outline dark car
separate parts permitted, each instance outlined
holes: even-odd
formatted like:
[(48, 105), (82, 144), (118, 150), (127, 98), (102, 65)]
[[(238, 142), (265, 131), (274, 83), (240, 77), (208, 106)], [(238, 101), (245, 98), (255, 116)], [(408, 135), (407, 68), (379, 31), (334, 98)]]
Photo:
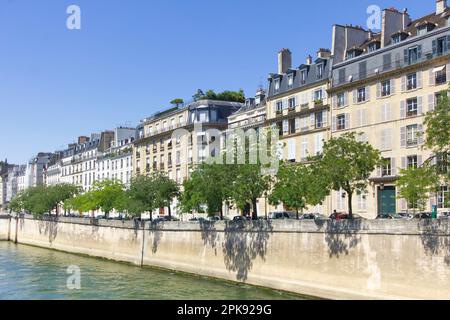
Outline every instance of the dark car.
[(356, 214), (353, 214), (352, 217), (348, 214), (346, 213), (339, 213), (337, 214), (332, 214), (332, 216), (330, 216), (330, 219), (337, 220), (337, 221), (344, 220), (363, 220), (364, 218)]
[(206, 221), (206, 219), (202, 217), (194, 217), (188, 220), (191, 222), (195, 222), (199, 221), (197, 222), (202, 222)]
[(381, 220), (394, 219), (393, 215), (389, 214), (379, 214), (376, 218), (376, 219)]
[(235, 216), (233, 219), (233, 221), (247, 221), (251, 220), (251, 217), (245, 216)]
[(296, 219), (296, 214), (295, 214), (291, 212), (273, 212), (269, 214), (269, 219), (273, 220), (288, 219)]
[(414, 219), (432, 219), (432, 213), (426, 212), (422, 212), (424, 213), (419, 213), (414, 215)]

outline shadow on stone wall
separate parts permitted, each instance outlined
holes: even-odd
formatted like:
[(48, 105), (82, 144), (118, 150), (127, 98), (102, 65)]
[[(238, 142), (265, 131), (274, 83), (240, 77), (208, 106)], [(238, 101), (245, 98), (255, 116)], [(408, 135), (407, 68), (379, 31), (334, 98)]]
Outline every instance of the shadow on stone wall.
[(246, 223), (238, 222), (227, 222), (224, 232), (224, 237), (225, 237), (222, 250), (223, 252), (225, 265), (228, 270), (236, 273), (236, 279), (240, 281), (244, 281), (248, 278), (248, 273), (252, 268), (254, 260), (259, 257), (264, 260), (267, 252), (267, 245), (273, 228), (270, 221), (255, 221)]
[(448, 222), (443, 220), (423, 220), (418, 223), (418, 228), (421, 233), (420, 238), (425, 250), (426, 254), (433, 256), (439, 255), (443, 255), (446, 264), (450, 266), (450, 228)]
[(217, 249), (218, 233), (215, 226), (215, 222), (213, 221), (200, 221), (201, 236), (204, 243), (204, 245), (208, 245), (212, 247), (215, 252), (216, 257), (217, 255)]
[(343, 221), (328, 220), (326, 223), (325, 240), (328, 246), (329, 254), (330, 258), (334, 257), (338, 258), (342, 255), (349, 255), (349, 250), (356, 247), (360, 241), (360, 236), (358, 233), (361, 229), (361, 220), (341, 220)]
[(56, 217), (50, 216), (46, 216), (39, 220), (38, 221), (38, 229), (40, 234), (43, 234), (48, 236), (50, 244), (54, 243), (53, 242), (56, 238), (58, 234), (58, 218)]
[(158, 247), (163, 237), (163, 232), (162, 230), (164, 226), (164, 221), (152, 221), (150, 224), (149, 230), (149, 234), (153, 236), (152, 248), (152, 252), (153, 254), (157, 253)]

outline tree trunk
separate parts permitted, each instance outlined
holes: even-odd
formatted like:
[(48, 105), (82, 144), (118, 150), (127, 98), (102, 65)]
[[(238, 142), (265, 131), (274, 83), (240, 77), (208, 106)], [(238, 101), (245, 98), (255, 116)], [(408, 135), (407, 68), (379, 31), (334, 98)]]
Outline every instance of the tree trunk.
[(348, 202), (349, 218), (352, 219), (353, 219), (353, 213), (352, 204), (352, 200), (353, 194), (351, 192), (347, 192), (348, 198)]
[(256, 198), (252, 200), (253, 212), (253, 220), (256, 220), (258, 215), (257, 208), (257, 200)]
[(220, 220), (224, 220), (223, 211), (223, 207), (221, 207), (220, 210)]
[(299, 220), (299, 211), (297, 207), (296, 214), (296, 219)]
[(172, 216), (170, 203), (169, 202), (168, 207), (169, 218), (173, 217)]

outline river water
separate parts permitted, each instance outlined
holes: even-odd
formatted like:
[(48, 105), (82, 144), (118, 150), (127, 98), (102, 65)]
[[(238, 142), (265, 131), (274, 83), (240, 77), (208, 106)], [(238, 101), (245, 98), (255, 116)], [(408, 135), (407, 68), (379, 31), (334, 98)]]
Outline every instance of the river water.
[(139, 267), (92, 258), (32, 247), (19, 245), (0, 241), (0, 299), (6, 300), (65, 299), (87, 300), (98, 299), (130, 300), (128, 299), (163, 300), (247, 300), (302, 299), (298, 296), (267, 289), (260, 288), (165, 271)]

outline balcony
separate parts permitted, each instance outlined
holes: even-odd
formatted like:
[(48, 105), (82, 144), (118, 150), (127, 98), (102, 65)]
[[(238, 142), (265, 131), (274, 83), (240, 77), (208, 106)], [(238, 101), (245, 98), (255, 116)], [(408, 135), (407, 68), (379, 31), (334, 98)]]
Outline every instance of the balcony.
[(296, 111), (295, 105), (294, 107), (289, 107), (288, 109), (288, 113), (292, 113)]
[(407, 111), (407, 112), (406, 116), (409, 117), (414, 117), (418, 115), (418, 114), (417, 110), (413, 110), (415, 111)]
[(416, 138), (417, 139), (407, 140), (407, 146), (409, 147), (413, 147), (418, 145), (418, 139)]
[(140, 152), (136, 152), (136, 159), (139, 159), (141, 156)]
[(323, 106), (323, 99), (319, 99), (314, 101), (314, 105), (315, 107), (319, 107)]

